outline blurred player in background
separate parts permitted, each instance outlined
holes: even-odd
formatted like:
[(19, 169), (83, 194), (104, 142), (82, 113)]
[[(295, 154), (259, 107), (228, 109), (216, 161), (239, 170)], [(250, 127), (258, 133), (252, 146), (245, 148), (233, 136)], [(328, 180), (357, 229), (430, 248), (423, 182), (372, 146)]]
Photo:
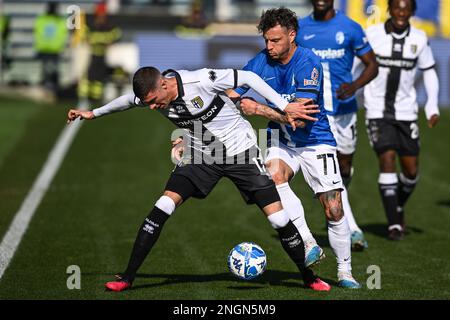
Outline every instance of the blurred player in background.
[[(388, 239), (393, 240), (401, 240), (404, 236), (405, 228), (404, 205), (412, 193), (418, 181), (419, 129), (417, 121), (418, 115), (418, 107), (414, 82), (417, 69), (422, 70), (427, 97), (425, 112), (429, 127), (433, 128), (439, 120), (438, 97), (439, 84), (437, 74), (435, 70), (435, 61), (425, 33), (410, 25), (409, 20), (416, 10), (417, 6), (415, 0), (388, 0), (388, 7), (391, 18), (384, 23), (372, 26), (367, 31), (367, 36), (376, 54), (379, 65), (379, 74), (364, 90), (364, 95), (368, 133), (371, 144), (378, 156), (380, 172), (378, 182), (383, 204), (388, 221)], [(401, 172), (397, 176), (396, 161), (397, 154), (400, 159)]]
[(111, 25), (108, 21), (106, 4), (102, 2), (96, 5), (95, 10), (95, 17), (93, 25), (88, 25), (85, 34), (86, 40), (90, 47), (90, 61), (87, 73), (87, 77), (83, 77), (80, 81), (78, 88), (78, 93), (81, 104), (92, 105), (90, 104), (97, 105), (102, 102), (104, 90), (104, 86), (106, 81), (110, 75), (110, 69), (107, 65), (106, 60), (106, 52), (109, 46), (121, 38), (121, 32), (119, 28)]
[(58, 15), (58, 4), (55, 2), (48, 2), (46, 13), (38, 16), (35, 21), (34, 28), (34, 48), (38, 56), (42, 63), (42, 83), (45, 88), (55, 93), (57, 91), (59, 84), (59, 59), (65, 48), (69, 36), (68, 29), (66, 25), (66, 19)]
[[(337, 153), (340, 170), (344, 185), (344, 189), (341, 194), (345, 214), (348, 220), (351, 231), (352, 250), (362, 250), (368, 246), (362, 231), (356, 223), (348, 198), (347, 189), (351, 181), (353, 173), (352, 162), (356, 147), (357, 139), (357, 103), (355, 95), (356, 91), (371, 81), (377, 74), (378, 70), (375, 56), (360, 25), (346, 16), (341, 12), (334, 9), (334, 0), (311, 0), (313, 7), (313, 13), (309, 16), (299, 20), (299, 30), (296, 41), (300, 46), (312, 49), (315, 54), (321, 57), (324, 73), (324, 103), (332, 131), (337, 143)], [(362, 61), (365, 67), (360, 76), (353, 82), (352, 68), (355, 55)]]
[(179, 205), (191, 198), (205, 198), (223, 177), (229, 178), (237, 187), (247, 203), (255, 203), (266, 215), (273, 228), (277, 231), (283, 248), (299, 268), (306, 286), (315, 290), (328, 291), (330, 286), (316, 277), (310, 269), (305, 269), (303, 240), (289, 217), (283, 209), (278, 193), (273, 182), (269, 177), (259, 155), (256, 136), (252, 127), (241, 115), (234, 104), (226, 95), (224, 91), (239, 86), (248, 85), (288, 115), (289, 122), (295, 125), (293, 119), (299, 118), (315, 120), (307, 114), (317, 112), (316, 106), (305, 106), (305, 103), (288, 103), (260, 78), (252, 72), (228, 69), (224, 70), (203, 69), (195, 71), (181, 71), (167, 70), (161, 74), (155, 67), (143, 67), (136, 72), (133, 79), (133, 94), (125, 95), (94, 111), (69, 110), (68, 123), (78, 118), (92, 119), (105, 115), (139, 106), (157, 110), (178, 127), (185, 130), (190, 152), (185, 152), (182, 159), (173, 171), (161, 196), (139, 230), (126, 271), (117, 280), (106, 284), (107, 288), (114, 291), (121, 291), (129, 288), (134, 280), (136, 273), (157, 240), (164, 224)]
[(2, 84), (3, 80), (3, 76), (5, 69), (9, 67), (10, 61), (9, 57), (7, 55), (7, 51), (10, 33), (10, 20), (9, 16), (3, 13), (0, 13), (0, 30), (1, 44), (0, 49), (1, 53), (1, 57), (0, 61), (1, 65), (0, 84)]
[[(268, 138), (269, 146), (266, 161), (266, 165), (275, 183), (283, 205), (305, 241), (306, 265), (317, 263), (323, 257), (323, 251), (317, 244), (306, 223), (302, 203), (289, 186), (289, 182), (300, 169), (306, 181), (323, 206), (327, 222), (329, 241), (337, 260), (338, 270), (338, 285), (347, 288), (360, 288), (360, 284), (353, 278), (351, 271), (351, 252), (350, 229), (342, 208), (341, 193), (343, 186), (336, 155), (336, 142), (331, 131), (324, 108), (323, 91), (323, 72), (320, 60), (311, 50), (300, 47), (295, 43), (298, 27), (297, 17), (293, 11), (283, 7), (264, 11), (258, 27), (266, 42), (266, 48), (248, 62), (244, 69), (255, 72), (280, 94), (291, 101), (304, 101), (310, 98), (321, 107), (317, 122), (306, 121), (296, 130), (284, 121), (283, 116), (270, 107), (249, 99), (241, 99), (241, 107), (245, 114), (263, 116), (269, 119)], [(249, 88), (241, 87), (229, 93), (231, 97), (237, 98), (244, 94)]]

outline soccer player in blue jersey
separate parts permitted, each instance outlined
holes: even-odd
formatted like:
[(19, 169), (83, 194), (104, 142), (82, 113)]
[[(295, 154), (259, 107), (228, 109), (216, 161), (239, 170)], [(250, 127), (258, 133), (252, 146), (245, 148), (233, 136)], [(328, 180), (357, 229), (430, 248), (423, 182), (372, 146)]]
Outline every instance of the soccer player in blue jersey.
[[(265, 40), (266, 47), (243, 68), (257, 74), (279, 93), (290, 101), (312, 101), (320, 106), (320, 113), (316, 114), (317, 121), (301, 121), (295, 129), (288, 124), (285, 115), (278, 113), (269, 102), (267, 106), (250, 99), (241, 99), (240, 105), (245, 114), (263, 116), (271, 120), (268, 127), (269, 143), (266, 165), (277, 187), (283, 206), (296, 226), (305, 242), (306, 250), (305, 264), (310, 265), (308, 254), (313, 254), (311, 247), (318, 253), (322, 253), (322, 249), (318, 247), (306, 224), (302, 205), (300, 200), (290, 188), (289, 182), (300, 169), (306, 181), (322, 204), (328, 224), (329, 242), (337, 259), (338, 271), (338, 285), (347, 288), (360, 288), (359, 284), (353, 277), (351, 271), (351, 254), (350, 231), (341, 203), (341, 192), (343, 186), (336, 155), (336, 142), (331, 131), (324, 107), (323, 94), (323, 71), (320, 59), (310, 50), (297, 46), (295, 39), (298, 27), (297, 17), (290, 9), (282, 8), (266, 10), (262, 15), (258, 28)], [(248, 87), (241, 87), (227, 93), (232, 97), (238, 98), (247, 92)]]
[[(348, 199), (347, 190), (353, 174), (352, 162), (357, 140), (356, 130), (357, 114), (357, 104), (355, 96), (355, 92), (364, 86), (377, 76), (378, 69), (375, 55), (360, 25), (346, 16), (342, 12), (335, 10), (333, 0), (311, 0), (313, 7), (313, 14), (299, 20), (299, 31), (295, 41), (302, 47), (309, 48), (322, 59), (323, 73), (324, 106), (329, 118), (330, 125), (337, 143), (337, 153), (340, 170), (344, 185), (344, 189), (341, 194), (345, 214), (348, 220), (351, 231), (352, 250), (362, 250), (368, 246), (362, 231), (358, 226), (353, 216), (352, 210)], [(365, 67), (360, 76), (353, 81), (352, 68), (355, 55), (362, 61)]]

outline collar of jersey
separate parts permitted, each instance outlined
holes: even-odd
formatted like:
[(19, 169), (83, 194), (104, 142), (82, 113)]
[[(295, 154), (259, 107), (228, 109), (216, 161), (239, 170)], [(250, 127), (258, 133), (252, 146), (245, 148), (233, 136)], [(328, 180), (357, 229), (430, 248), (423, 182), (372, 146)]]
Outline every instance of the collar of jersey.
[(181, 102), (183, 101), (182, 98), (184, 96), (184, 92), (183, 83), (181, 77), (178, 72), (172, 69), (168, 69), (162, 73), (162, 76), (166, 76), (166, 75), (170, 76), (172, 75), (176, 78), (177, 84), (178, 95), (176, 100), (172, 102)]

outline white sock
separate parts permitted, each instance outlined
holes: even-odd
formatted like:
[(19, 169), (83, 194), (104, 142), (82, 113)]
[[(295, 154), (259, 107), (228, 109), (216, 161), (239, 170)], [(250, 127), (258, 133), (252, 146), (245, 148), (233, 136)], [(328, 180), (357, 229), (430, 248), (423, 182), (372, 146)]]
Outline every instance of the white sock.
[(350, 231), (346, 217), (344, 216), (342, 219), (336, 222), (334, 221), (328, 221), (328, 234), (330, 245), (336, 257), (337, 261), (338, 268), (338, 272), (342, 271), (345, 272), (351, 272), (351, 250)]
[(358, 226), (353, 215), (353, 213), (349, 202), (347, 189), (344, 187), (343, 191), (341, 193), (342, 202), (343, 206), (344, 214), (346, 216), (348, 223), (351, 232), (356, 231), (363, 233), (362, 232), (362, 231)]
[(274, 229), (278, 229), (284, 227), (288, 224), (289, 220), (289, 218), (285, 211), (283, 210), (282, 210), (272, 214), (267, 217), (269, 221)]
[(302, 205), (301, 201), (295, 194), (290, 187), (288, 183), (284, 183), (276, 186), (279, 196), (280, 196), (283, 207), (287, 214), (289, 218), (297, 228), (304, 242), (316, 242), (307, 225), (304, 214), (304, 209)]
[(174, 202), (170, 197), (162, 195), (159, 199), (155, 204), (155, 206), (169, 215), (170, 215), (175, 211), (176, 207), (175, 203)]

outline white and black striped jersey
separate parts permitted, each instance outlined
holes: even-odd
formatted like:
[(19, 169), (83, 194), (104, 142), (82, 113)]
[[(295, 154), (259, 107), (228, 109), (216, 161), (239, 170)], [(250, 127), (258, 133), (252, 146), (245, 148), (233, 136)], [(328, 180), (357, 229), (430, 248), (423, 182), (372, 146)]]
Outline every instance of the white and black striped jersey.
[(366, 110), (366, 119), (373, 119), (384, 118), (405, 121), (412, 121), (417, 120), (418, 114), (418, 105), (416, 99), (416, 91), (414, 87), (415, 76), (417, 69), (426, 70), (433, 68), (435, 64), (435, 61), (425, 33), (411, 25), (403, 34), (387, 33), (386, 24), (378, 24), (368, 28), (366, 34), (369, 41), (376, 55), (377, 61), (379, 65), (379, 72), (377, 77), (364, 87), (364, 106)]
[[(224, 90), (235, 88), (240, 85), (248, 84), (259, 93), (273, 102), (282, 110), (288, 103), (255, 74), (247, 71), (228, 69), (201, 69), (196, 71), (174, 70), (168, 70), (161, 74), (165, 77), (175, 77), (177, 82), (178, 96), (167, 108), (157, 110), (179, 128), (185, 129), (184, 137), (189, 147), (204, 154), (217, 158), (235, 156), (256, 145), (257, 139), (253, 129), (249, 122), (243, 118), (240, 112), (235, 105), (224, 92)], [(145, 107), (133, 93), (118, 98), (103, 107), (93, 110), (96, 117), (137, 106)]]

